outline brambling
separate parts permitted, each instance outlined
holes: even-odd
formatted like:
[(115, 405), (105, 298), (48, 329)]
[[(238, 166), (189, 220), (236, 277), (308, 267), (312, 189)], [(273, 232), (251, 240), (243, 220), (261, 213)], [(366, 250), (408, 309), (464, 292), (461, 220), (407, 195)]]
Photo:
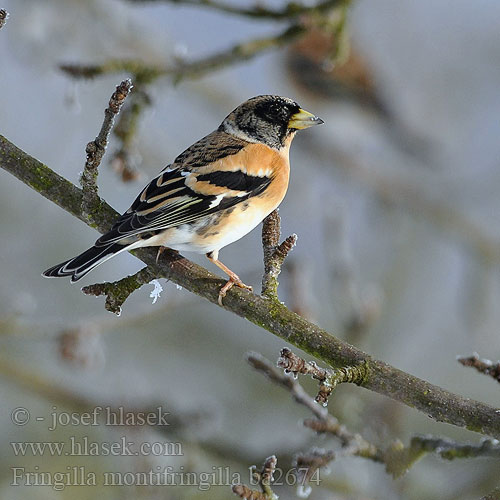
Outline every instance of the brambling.
[(254, 228), (281, 203), (287, 190), (289, 179), (289, 149), (297, 130), (324, 123), (321, 119), (306, 111), (290, 98), (268, 95), (263, 95), (247, 100), (228, 115), (217, 129), (191, 146), (182, 153), (145, 187), (128, 210), (118, 218), (110, 231), (100, 237), (91, 248), (79, 255), (43, 272), (44, 277), (58, 277), (71, 276), (71, 281), (75, 282), (99, 265), (121, 252), (147, 246), (168, 247), (175, 250), (202, 253), (229, 276), (229, 280), (220, 290), (219, 303), (233, 285), (252, 290), (235, 273), (217, 259), (220, 249), (244, 236)]

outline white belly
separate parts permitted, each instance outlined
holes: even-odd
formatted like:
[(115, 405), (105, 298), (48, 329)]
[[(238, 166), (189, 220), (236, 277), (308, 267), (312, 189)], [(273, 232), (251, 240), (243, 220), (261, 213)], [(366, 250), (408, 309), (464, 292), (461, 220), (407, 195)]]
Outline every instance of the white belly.
[(216, 224), (212, 224), (211, 216), (202, 219), (192, 224), (186, 224), (171, 228), (160, 234), (146, 240), (141, 246), (164, 246), (180, 251), (187, 251), (199, 253), (206, 253), (218, 250), (238, 240), (247, 234), (257, 226), (275, 207), (270, 210), (255, 209), (251, 204), (245, 211), (242, 205), (237, 205), (227, 218), (222, 216)]

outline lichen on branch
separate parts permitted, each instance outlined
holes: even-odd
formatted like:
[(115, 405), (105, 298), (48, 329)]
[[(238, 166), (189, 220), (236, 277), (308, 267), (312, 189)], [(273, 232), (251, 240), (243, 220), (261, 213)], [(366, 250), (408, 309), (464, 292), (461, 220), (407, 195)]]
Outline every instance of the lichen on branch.
[[(400, 370), (382, 361), (374, 359), (370, 355), (343, 341), (291, 311), (281, 303), (263, 298), (235, 286), (225, 297), (224, 308), (248, 320), (333, 367), (357, 366), (364, 363), (367, 369), (361, 386), (394, 399), (424, 413), (437, 421), (444, 422), (500, 439), (500, 413), (492, 406), (457, 395)], [(11, 173), (23, 182), (79, 219), (103, 233), (109, 230), (119, 214), (102, 199), (94, 208), (92, 221), (82, 213), (82, 190), (54, 172), (48, 167), (26, 153), (0, 135), (0, 167)], [(225, 281), (180, 255), (165, 251), (160, 263), (156, 264), (157, 251), (153, 248), (143, 248), (131, 252), (154, 270), (155, 278), (166, 278), (213, 303), (218, 304), (219, 290)]]
[(128, 297), (136, 290), (155, 279), (156, 275), (153, 268), (146, 266), (135, 274), (114, 282), (106, 282), (89, 285), (82, 288), (82, 292), (88, 295), (101, 296), (106, 295), (105, 306), (106, 310), (120, 316), (121, 312), (121, 307)]
[(285, 259), (296, 244), (298, 238), (295, 233), (285, 239), (282, 243), (279, 243), (281, 233), (280, 226), (281, 221), (277, 208), (264, 219), (262, 229), (262, 238), (264, 258), (264, 274), (262, 280), (262, 295), (270, 299), (278, 300), (278, 277), (281, 271), (281, 268)]

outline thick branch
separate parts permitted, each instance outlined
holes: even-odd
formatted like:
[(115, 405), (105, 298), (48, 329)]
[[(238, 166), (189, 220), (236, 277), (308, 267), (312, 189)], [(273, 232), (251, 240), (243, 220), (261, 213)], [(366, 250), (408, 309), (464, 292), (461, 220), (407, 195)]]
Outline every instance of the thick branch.
[[(418, 410), (438, 421), (448, 423), (500, 439), (500, 412), (491, 406), (454, 394), (395, 368), (338, 339), (329, 333), (294, 313), (276, 301), (269, 301), (235, 286), (227, 295), (224, 301), (224, 308), (254, 323), (333, 367), (350, 366), (364, 364), (367, 371), (361, 386), (392, 398)], [(89, 222), (83, 215), (81, 209), (82, 191), (44, 165), (21, 150), (0, 135), (0, 166), (43, 195), (83, 221), (102, 232), (107, 231), (119, 214), (100, 199), (93, 207), (93, 221)], [(172, 252), (165, 252), (167, 263), (156, 264), (156, 249), (151, 248), (137, 250), (132, 253), (150, 266), (156, 278), (164, 277), (217, 305), (220, 287), (226, 282), (205, 269)]]

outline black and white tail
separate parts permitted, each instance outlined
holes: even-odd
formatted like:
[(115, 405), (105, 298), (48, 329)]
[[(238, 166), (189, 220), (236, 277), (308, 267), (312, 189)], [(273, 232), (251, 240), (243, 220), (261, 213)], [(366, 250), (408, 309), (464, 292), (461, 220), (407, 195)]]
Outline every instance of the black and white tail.
[(93, 246), (81, 254), (69, 260), (48, 269), (42, 273), (42, 276), (50, 278), (71, 276), (71, 282), (76, 282), (96, 267), (116, 255), (128, 249), (135, 248), (135, 244), (124, 245), (117, 243), (112, 243), (106, 246)]

